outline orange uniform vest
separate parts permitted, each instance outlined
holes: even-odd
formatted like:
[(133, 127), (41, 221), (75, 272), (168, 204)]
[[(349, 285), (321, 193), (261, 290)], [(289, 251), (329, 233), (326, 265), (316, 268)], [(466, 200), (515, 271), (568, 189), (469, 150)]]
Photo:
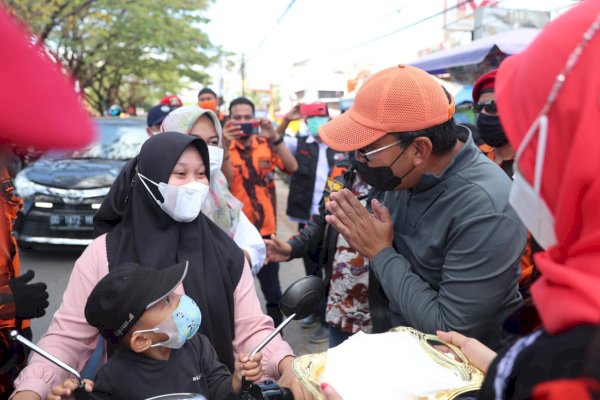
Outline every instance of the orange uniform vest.
[(243, 203), (243, 211), (248, 218), (256, 227), (262, 236), (269, 236), (276, 233), (276, 214), (275, 169), (285, 170), (281, 159), (274, 151), (271, 142), (262, 137), (252, 136), (250, 147), (246, 148), (238, 141), (232, 141), (229, 148), (230, 160), (233, 170), (233, 180), (230, 186), (231, 193)]
[[(1, 167), (0, 194), (0, 291), (6, 292), (8, 281), (19, 276), (20, 272), (19, 268), (20, 262), (16, 239), (13, 233), (13, 224), (16, 219), (18, 211), (22, 208), (22, 199), (17, 196), (14, 189), (11, 178), (6, 167)], [(11, 315), (9, 319), (0, 319), (0, 329), (11, 329), (17, 327), (17, 321), (14, 320), (14, 303), (4, 304), (0, 303), (0, 315), (5, 317)], [(29, 326), (29, 320), (23, 320), (19, 328), (25, 328)]]

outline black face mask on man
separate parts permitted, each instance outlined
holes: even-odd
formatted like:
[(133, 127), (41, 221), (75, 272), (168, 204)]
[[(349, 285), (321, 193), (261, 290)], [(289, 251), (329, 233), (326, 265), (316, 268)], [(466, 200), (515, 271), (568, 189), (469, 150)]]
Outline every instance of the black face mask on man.
[(375, 167), (370, 167), (366, 164), (360, 162), (356, 159), (352, 160), (352, 163), (362, 180), (374, 188), (380, 191), (391, 191), (400, 184), (405, 177), (414, 170), (414, 166), (406, 173), (402, 177), (395, 176), (391, 168), (391, 167), (404, 153), (408, 147), (406, 147), (389, 166)]
[(488, 145), (495, 148), (504, 146), (509, 143), (501, 124), (498, 116), (480, 113), (477, 119), (476, 123), (480, 138)]

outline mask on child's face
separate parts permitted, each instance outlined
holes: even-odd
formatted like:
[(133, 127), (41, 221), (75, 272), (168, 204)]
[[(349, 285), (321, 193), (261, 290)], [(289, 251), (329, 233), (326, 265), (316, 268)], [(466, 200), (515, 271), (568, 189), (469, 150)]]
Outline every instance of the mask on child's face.
[(164, 342), (152, 344), (151, 347), (161, 346), (176, 349), (181, 348), (187, 340), (191, 339), (198, 331), (201, 321), (201, 311), (194, 301), (188, 296), (182, 295), (180, 299), (178, 307), (174, 310), (171, 316), (163, 321), (156, 327), (152, 329), (134, 331), (134, 333), (142, 333), (146, 332), (163, 333), (170, 338)]
[[(199, 214), (203, 203), (208, 193), (209, 186), (200, 182), (194, 181), (181, 186), (171, 185), (163, 182), (157, 183), (138, 173), (144, 186), (155, 201), (163, 211), (176, 221), (181, 222), (189, 222), (195, 220)], [(160, 202), (154, 195), (145, 182), (146, 180), (152, 184), (158, 187), (161, 194), (165, 202)]]
[(318, 129), (329, 121), (329, 117), (311, 117), (306, 119), (307, 128), (310, 134), (314, 136), (319, 136)]

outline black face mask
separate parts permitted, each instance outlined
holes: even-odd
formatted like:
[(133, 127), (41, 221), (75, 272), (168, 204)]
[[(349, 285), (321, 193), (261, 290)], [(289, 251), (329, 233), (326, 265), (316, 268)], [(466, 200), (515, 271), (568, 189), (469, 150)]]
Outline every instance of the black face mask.
[(400, 185), (402, 181), (415, 167), (412, 168), (401, 177), (395, 176), (391, 168), (391, 167), (404, 153), (407, 148), (405, 148), (389, 166), (377, 167), (370, 167), (366, 164), (360, 162), (356, 159), (352, 160), (352, 163), (362, 180), (379, 191), (392, 191), (396, 186)]
[(476, 123), (480, 138), (488, 145), (492, 147), (501, 147), (509, 143), (501, 124), (498, 116), (496, 116), (480, 113)]

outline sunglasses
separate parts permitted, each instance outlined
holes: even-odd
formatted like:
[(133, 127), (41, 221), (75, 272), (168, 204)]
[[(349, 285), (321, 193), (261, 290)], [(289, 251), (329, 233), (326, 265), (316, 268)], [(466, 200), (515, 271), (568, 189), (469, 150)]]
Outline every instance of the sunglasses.
[(368, 162), (370, 161), (369, 158), (372, 155), (385, 150), (397, 144), (401, 143), (400, 141), (396, 141), (394, 142), (389, 144), (371, 151), (365, 151), (365, 147), (357, 150), (358, 154)]
[(496, 104), (494, 100), (491, 100), (491, 101), (483, 103), (474, 103), (472, 107), (475, 113), (481, 113), (483, 109), (484, 111), (485, 109), (486, 113), (493, 114), (497, 114), (497, 108)]

